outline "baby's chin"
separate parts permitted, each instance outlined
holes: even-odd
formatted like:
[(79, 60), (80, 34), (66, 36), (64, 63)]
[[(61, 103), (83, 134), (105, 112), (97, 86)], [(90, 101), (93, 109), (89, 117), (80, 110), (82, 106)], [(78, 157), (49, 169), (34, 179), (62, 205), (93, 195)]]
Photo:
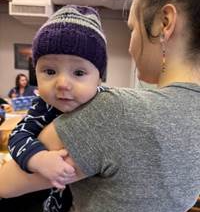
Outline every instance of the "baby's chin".
[(63, 113), (69, 113), (73, 111), (77, 108), (79, 107), (69, 108), (64, 108), (56, 107), (56, 106), (54, 107)]
[(81, 103), (73, 100), (74, 101), (70, 101), (66, 100), (67, 101), (61, 101), (55, 102), (57, 101), (51, 102), (50, 106), (51, 105), (52, 106), (63, 113), (69, 113), (75, 110), (82, 105)]

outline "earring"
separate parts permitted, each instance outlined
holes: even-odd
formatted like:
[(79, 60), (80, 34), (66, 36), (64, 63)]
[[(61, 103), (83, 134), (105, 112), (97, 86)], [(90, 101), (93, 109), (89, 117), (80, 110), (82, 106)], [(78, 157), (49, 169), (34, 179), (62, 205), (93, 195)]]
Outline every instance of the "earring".
[(163, 32), (160, 36), (160, 40), (162, 51), (162, 72), (163, 74), (166, 70), (166, 53), (165, 38)]

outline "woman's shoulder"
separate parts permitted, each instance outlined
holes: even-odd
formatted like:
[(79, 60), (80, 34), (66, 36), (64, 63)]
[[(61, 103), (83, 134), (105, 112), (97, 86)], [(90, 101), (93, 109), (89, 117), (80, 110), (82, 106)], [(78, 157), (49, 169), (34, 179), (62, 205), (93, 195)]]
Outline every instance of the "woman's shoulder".
[(99, 107), (103, 106), (110, 110), (115, 110), (112, 108), (122, 109), (129, 110), (129, 108), (132, 108), (132, 110), (137, 111), (145, 111), (150, 109), (154, 106), (158, 105), (159, 106), (163, 101), (167, 102), (169, 97), (169, 95), (165, 94), (163, 90), (156, 89), (152, 88), (152, 89), (131, 88), (130, 88), (122, 88), (112, 87), (114, 88), (110, 88), (105, 92), (98, 93), (95, 103)]
[(10, 90), (10, 92), (15, 91), (18, 89), (16, 87), (12, 87)]
[(147, 99), (146, 97), (148, 92), (149, 91), (143, 91), (131, 88), (123, 88), (114, 87), (110, 88), (107, 88), (105, 91), (98, 93), (92, 102), (92, 104), (96, 107), (101, 109), (102, 111), (102, 108), (105, 108), (110, 111), (111, 110), (119, 110), (125, 107), (133, 107), (131, 108), (141, 107), (143, 104), (143, 107), (145, 107)]
[(115, 99), (119, 101), (120, 100), (126, 100), (126, 99), (130, 101), (131, 99), (135, 101), (138, 101), (143, 99), (153, 91), (148, 90), (144, 90), (132, 88), (114, 87), (110, 87), (105, 90), (105, 91), (99, 93), (101, 94), (97, 95), (99, 99), (100, 98)]

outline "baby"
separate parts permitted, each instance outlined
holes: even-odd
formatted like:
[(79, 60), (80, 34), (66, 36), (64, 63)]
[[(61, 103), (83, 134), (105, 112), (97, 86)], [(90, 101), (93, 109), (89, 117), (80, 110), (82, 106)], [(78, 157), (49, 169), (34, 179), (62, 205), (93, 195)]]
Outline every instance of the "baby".
[[(64, 182), (65, 176), (74, 176), (75, 172), (74, 168), (67, 164), (64, 159), (67, 155), (66, 150), (53, 151), (49, 151), (37, 138), (42, 129), (56, 117), (62, 113), (70, 112), (92, 99), (98, 92), (107, 90), (106, 88), (100, 87), (101, 79), (104, 79), (106, 75), (107, 57), (106, 46), (106, 39), (104, 35), (98, 13), (93, 8), (71, 5), (69, 5), (62, 8), (52, 15), (49, 19), (38, 31), (33, 41), (33, 63), (36, 70), (36, 74), (40, 96), (33, 101), (33, 105), (28, 112), (27, 116), (21, 121), (13, 131), (9, 140), (9, 149), (12, 156), (22, 169), (29, 173), (33, 172), (37, 172), (49, 179), (56, 188), (61, 189), (65, 188)], [(44, 210), (48, 211), (59, 202), (60, 209), (63, 202), (58, 199), (62, 197), (61, 193), (54, 189), (46, 202)], [(39, 158), (40, 162), (37, 167), (29, 167), (29, 159)], [(55, 196), (52, 196), (57, 194), (56, 201), (53, 201)], [(56, 203), (51, 207), (51, 201)]]

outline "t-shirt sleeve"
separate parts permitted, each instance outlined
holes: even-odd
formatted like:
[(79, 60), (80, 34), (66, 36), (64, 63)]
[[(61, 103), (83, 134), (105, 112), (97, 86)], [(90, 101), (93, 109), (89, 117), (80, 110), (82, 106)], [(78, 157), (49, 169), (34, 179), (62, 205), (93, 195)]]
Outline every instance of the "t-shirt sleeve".
[(121, 119), (122, 111), (122, 106), (117, 96), (113, 92), (109, 91), (100, 93), (91, 101), (77, 110), (69, 114), (64, 114), (57, 118), (54, 122), (58, 135), (63, 142), (72, 157), (78, 166), (79, 166), (86, 176), (92, 176), (96, 174), (104, 175), (106, 176), (113, 173), (118, 167), (117, 160), (117, 156), (113, 148), (115, 144), (116, 136), (119, 131), (119, 120)]

